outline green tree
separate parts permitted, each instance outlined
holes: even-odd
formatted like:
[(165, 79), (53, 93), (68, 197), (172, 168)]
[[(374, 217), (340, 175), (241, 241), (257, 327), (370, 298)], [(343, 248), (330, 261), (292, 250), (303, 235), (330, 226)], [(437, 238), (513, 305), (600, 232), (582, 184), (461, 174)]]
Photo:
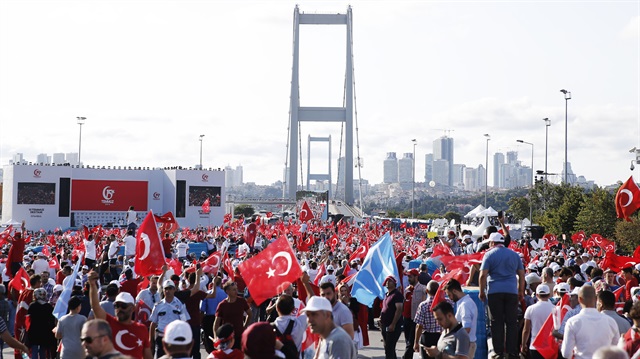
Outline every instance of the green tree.
[(628, 222), (623, 220), (617, 222), (615, 226), (615, 235), (617, 247), (627, 254), (631, 254), (640, 243), (640, 221), (637, 214), (631, 216), (632, 222)]
[(543, 214), (536, 222), (545, 227), (546, 232), (558, 235), (563, 234), (569, 235), (575, 232), (575, 228), (576, 218), (584, 202), (583, 195), (583, 191), (581, 187), (564, 184), (550, 187), (549, 195), (546, 199), (546, 209)]
[(614, 194), (604, 189), (595, 186), (592, 191), (583, 194), (583, 204), (579, 213), (576, 218), (575, 228), (583, 230), (588, 235), (596, 233), (608, 238), (612, 238), (615, 234), (616, 230), (616, 215)]
[(454, 219), (456, 223), (460, 223), (461, 221), (461, 216), (460, 214), (455, 212), (450, 211), (444, 214), (444, 218), (445, 218), (449, 221), (452, 219)]
[(511, 197), (508, 201), (508, 212), (516, 218), (514, 219), (521, 220), (529, 217), (530, 208), (529, 207), (529, 200), (525, 197)]
[(250, 205), (242, 204), (234, 207), (234, 216), (242, 215), (246, 218), (251, 217), (255, 212), (254, 208)]

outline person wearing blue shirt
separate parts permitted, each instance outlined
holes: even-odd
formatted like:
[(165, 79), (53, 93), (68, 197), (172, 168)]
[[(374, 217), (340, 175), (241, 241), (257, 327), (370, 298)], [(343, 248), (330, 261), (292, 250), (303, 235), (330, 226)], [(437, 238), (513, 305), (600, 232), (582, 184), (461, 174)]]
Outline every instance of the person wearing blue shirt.
[(215, 293), (215, 297), (205, 299), (201, 301), (200, 309), (204, 314), (202, 325), (205, 334), (204, 343), (206, 351), (210, 353), (215, 349), (211, 338), (214, 338), (213, 327), (216, 310), (220, 302), (226, 299), (227, 295), (221, 287), (221, 277), (216, 277), (212, 284), (212, 288), (207, 294)]
[[(504, 245), (505, 240), (501, 233), (494, 232), (489, 235), (490, 250), (485, 254), (480, 268), (479, 287), (479, 298), (484, 301), (488, 299), (488, 303), (491, 320), (491, 330), (494, 352), (491, 358), (505, 358), (505, 349), (508, 358), (519, 358), (517, 316), (520, 300), (524, 298), (525, 280), (523, 264), (518, 254)], [(506, 325), (506, 344), (505, 341), (505, 323)]]

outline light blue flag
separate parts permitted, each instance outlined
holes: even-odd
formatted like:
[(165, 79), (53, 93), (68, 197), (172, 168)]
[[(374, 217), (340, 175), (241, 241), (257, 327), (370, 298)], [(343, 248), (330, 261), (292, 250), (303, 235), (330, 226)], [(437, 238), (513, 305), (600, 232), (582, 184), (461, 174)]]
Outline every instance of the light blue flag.
[(370, 248), (364, 259), (362, 267), (355, 276), (351, 294), (361, 303), (371, 308), (376, 297), (383, 299), (387, 290), (382, 284), (387, 276), (391, 275), (395, 277), (398, 284), (399, 282), (399, 276), (394, 254), (392, 242), (390, 235), (386, 233)]
[(68, 302), (70, 298), (76, 278), (78, 278), (79, 267), (82, 262), (83, 253), (79, 252), (78, 260), (73, 269), (73, 272), (70, 278), (65, 285), (62, 292), (59, 297), (57, 301), (53, 311), (53, 315), (59, 320), (63, 316), (67, 314), (68, 306)]
[(327, 221), (328, 217), (328, 202), (324, 207), (322, 214), (321, 220), (323, 221)]

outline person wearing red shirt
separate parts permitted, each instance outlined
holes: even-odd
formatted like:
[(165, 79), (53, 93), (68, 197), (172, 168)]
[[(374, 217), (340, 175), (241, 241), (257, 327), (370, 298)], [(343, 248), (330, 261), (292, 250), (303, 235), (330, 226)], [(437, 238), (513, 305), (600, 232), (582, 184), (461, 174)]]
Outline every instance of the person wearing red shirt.
[(623, 273), (625, 281), (625, 300), (629, 300), (632, 298), (631, 293), (631, 289), (639, 285), (637, 279), (633, 273), (633, 267), (625, 267), (627, 268), (623, 268)]
[(140, 278), (133, 278), (133, 272), (130, 267), (125, 270), (125, 281), (121, 283), (120, 292), (126, 292), (132, 295), (133, 298), (137, 297), (138, 291), (138, 285), (140, 282)]
[[(227, 295), (226, 299), (219, 303), (216, 313), (216, 317), (214, 323), (214, 332), (216, 334), (221, 325), (228, 323), (233, 325), (235, 333), (235, 341), (234, 348), (240, 349), (242, 337), (245, 328), (251, 323), (252, 313), (249, 305), (243, 297), (238, 296), (238, 288), (235, 282), (228, 281), (223, 285), (223, 289)], [(216, 337), (214, 341), (218, 339), (216, 335)]]
[(131, 294), (127, 292), (123, 292), (119, 293), (114, 303), (116, 317), (112, 316), (105, 312), (100, 305), (98, 294), (98, 286), (99, 274), (93, 270), (88, 275), (90, 303), (96, 318), (106, 320), (111, 325), (114, 346), (120, 353), (137, 358), (152, 359), (152, 354), (149, 339), (148, 329), (145, 325), (132, 321), (132, 316), (135, 306), (135, 300)]
[[(179, 300), (183, 302), (189, 314), (190, 318), (187, 322), (191, 328), (193, 337), (193, 343), (191, 355), (193, 359), (200, 359), (200, 345), (202, 320), (203, 316), (200, 310), (200, 302), (205, 299), (211, 297), (210, 295), (200, 289), (200, 279), (203, 275), (203, 271), (199, 266), (196, 272), (189, 273), (188, 280), (190, 287), (184, 290), (177, 291), (175, 295)], [(215, 297), (215, 293), (213, 293), (213, 297)]]
[(9, 237), (9, 241), (11, 244), (9, 251), (8, 258), (9, 265), (11, 276), (12, 278), (16, 274), (22, 265), (23, 258), (25, 247), (25, 240), (22, 236), (22, 233), (25, 233), (25, 222), (23, 219), (21, 227), (22, 232), (16, 232), (13, 238)]

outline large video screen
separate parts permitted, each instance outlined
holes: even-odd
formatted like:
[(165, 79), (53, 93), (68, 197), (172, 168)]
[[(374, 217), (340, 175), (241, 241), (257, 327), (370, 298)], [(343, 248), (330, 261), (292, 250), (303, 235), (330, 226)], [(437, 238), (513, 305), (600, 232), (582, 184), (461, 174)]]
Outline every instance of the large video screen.
[(213, 207), (221, 207), (221, 201), (220, 197), (221, 193), (221, 187), (217, 186), (189, 186), (189, 206), (202, 206), (206, 199), (209, 198), (210, 206)]
[(71, 185), (72, 189), (71, 200), (71, 211), (127, 211), (129, 206), (133, 206), (136, 211), (148, 211), (148, 181), (102, 180), (73, 180)]
[(17, 204), (27, 204), (50, 205), (55, 205), (55, 191), (56, 183), (37, 183), (21, 182), (18, 183)]

